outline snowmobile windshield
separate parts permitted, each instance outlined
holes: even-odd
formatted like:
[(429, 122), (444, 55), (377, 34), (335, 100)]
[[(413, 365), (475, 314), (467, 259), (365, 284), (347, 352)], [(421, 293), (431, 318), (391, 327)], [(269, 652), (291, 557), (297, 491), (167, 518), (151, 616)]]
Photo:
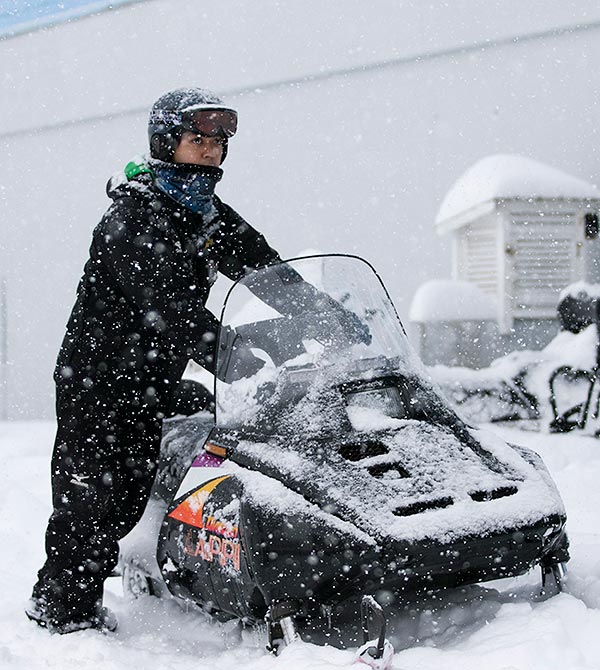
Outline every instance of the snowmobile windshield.
[[(332, 389), (348, 388), (347, 405), (353, 407), (372, 402), (370, 395), (357, 393), (357, 385), (362, 380), (396, 374), (413, 374), (422, 366), (411, 348), (393, 305), (379, 278), (371, 266), (360, 258), (348, 256), (313, 256), (289, 261), (257, 270), (238, 281), (230, 291), (224, 306), (217, 358), (216, 407), (217, 427), (276, 432), (281, 419), (302, 401), (313, 422), (320, 408), (326, 406), (321, 400)], [(402, 411), (392, 393), (384, 389), (376, 393), (385, 398), (391, 413)]]

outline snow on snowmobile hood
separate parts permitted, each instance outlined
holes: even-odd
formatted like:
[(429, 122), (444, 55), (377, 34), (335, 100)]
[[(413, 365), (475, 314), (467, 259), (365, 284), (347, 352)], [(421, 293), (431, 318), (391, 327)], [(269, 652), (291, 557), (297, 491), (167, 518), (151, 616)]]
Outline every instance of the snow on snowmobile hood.
[[(260, 471), (297, 492), (325, 511), (347, 521), (379, 542), (391, 539), (406, 541), (435, 540), (445, 544), (464, 536), (478, 536), (507, 531), (515, 527), (532, 525), (549, 516), (565, 514), (558, 492), (547, 477), (495, 436), (481, 432), (475, 434), (484, 448), (494, 455), (504, 473), (490, 470), (474, 452), (448, 430), (417, 421), (397, 426), (399, 430), (369, 436), (388, 450), (383, 456), (362, 459), (360, 464), (347, 460), (337, 451), (317, 443), (263, 442), (240, 441), (231, 457), (235, 462)], [(276, 497), (282, 512), (286, 512), (284, 499)], [(382, 470), (386, 473), (381, 477), (376, 474)]]
[[(410, 345), (386, 291), (372, 268), (360, 259), (343, 255), (299, 259), (256, 271), (233, 286), (223, 310), (222, 323), (236, 329), (223, 332), (219, 344), (217, 366), (219, 379), (216, 384), (217, 429), (236, 437), (229, 456), (233, 462), (268, 476), (329, 514), (349, 523), (376, 541), (428, 539), (447, 542), (462, 536), (490, 534), (565, 513), (558, 493), (546, 473), (500, 439), (464, 425), (437, 390)], [(248, 348), (265, 361), (265, 366), (250, 378), (237, 378), (229, 372), (242, 366)]]

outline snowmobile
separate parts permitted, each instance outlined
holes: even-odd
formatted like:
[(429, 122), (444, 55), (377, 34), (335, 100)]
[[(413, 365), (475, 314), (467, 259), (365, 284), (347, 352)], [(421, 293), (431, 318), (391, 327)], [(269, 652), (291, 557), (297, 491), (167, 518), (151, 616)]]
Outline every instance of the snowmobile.
[[(310, 622), (322, 621), (324, 626), (358, 603), (365, 643), (358, 658), (372, 667), (384, 667), (391, 654), (385, 635), (382, 594), (393, 593), (399, 598), (423, 589), (442, 589), (518, 575), (540, 565), (545, 589), (559, 591), (568, 553), (565, 507), (539, 455), (468, 425), (450, 408), (413, 351), (388, 294), (376, 272), (366, 261), (354, 256), (331, 255), (302, 258), (256, 270), (233, 285), (224, 304), (216, 365), (214, 416), (208, 412), (165, 420), (161, 460), (152, 496), (143, 520), (123, 544), (121, 562), (125, 592), (172, 597), (197, 606), (220, 620), (237, 619), (245, 623), (266, 625), (270, 649), (277, 651), (297, 637)], [(377, 640), (370, 642), (375, 627)]]

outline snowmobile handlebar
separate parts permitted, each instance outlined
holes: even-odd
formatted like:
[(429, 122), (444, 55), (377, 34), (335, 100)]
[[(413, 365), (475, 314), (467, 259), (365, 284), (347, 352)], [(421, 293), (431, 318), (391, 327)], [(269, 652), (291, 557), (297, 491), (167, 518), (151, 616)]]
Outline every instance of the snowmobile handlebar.
[[(242, 324), (234, 328), (227, 326), (222, 327), (219, 343), (217, 367), (217, 376), (222, 380), (227, 382), (250, 376), (258, 371), (262, 365), (256, 365), (257, 358), (249, 351), (254, 348), (262, 351), (268, 355), (276, 366), (280, 366), (284, 363), (306, 352), (303, 339), (313, 339), (325, 346), (347, 347), (360, 343), (368, 344), (372, 341), (369, 327), (350, 311), (342, 308), (338, 311), (315, 314), (298, 315), (293, 318), (277, 318)], [(234, 364), (236, 370), (233, 374), (227, 370)]]

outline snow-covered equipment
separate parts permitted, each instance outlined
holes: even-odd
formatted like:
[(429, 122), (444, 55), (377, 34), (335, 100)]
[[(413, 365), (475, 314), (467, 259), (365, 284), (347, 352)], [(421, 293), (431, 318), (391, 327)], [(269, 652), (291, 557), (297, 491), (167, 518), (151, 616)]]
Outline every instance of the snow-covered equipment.
[[(389, 296), (371, 265), (351, 256), (316, 256), (262, 268), (237, 281), (227, 296), (222, 316), (223, 329), (218, 348), (215, 419), (205, 414), (165, 421), (161, 461), (152, 498), (140, 525), (122, 544), (124, 588), (133, 594), (171, 595), (201, 608), (220, 619), (267, 624), (270, 648), (277, 650), (316, 623), (326, 629), (363, 595), (393, 594), (398, 598), (419, 592), (518, 575), (539, 564), (548, 576), (560, 577), (555, 568), (568, 560), (565, 511), (557, 490), (539, 456), (464, 423), (441, 396), (410, 346)], [(253, 362), (251, 376), (242, 376), (249, 350), (265, 362), (259, 370)], [(389, 647), (379, 641), (367, 655), (377, 661), (389, 654)], [(322, 297), (307, 308), (306, 285)]]
[(532, 429), (537, 428), (560, 432), (578, 429), (594, 435), (600, 435), (600, 285), (576, 282), (561, 292), (558, 305), (559, 317), (563, 329), (544, 349), (516, 351), (497, 359), (488, 367), (476, 370), (458, 367), (434, 366), (430, 371), (456, 409), (468, 420), (478, 423), (489, 422), (523, 421)]
[(490, 364), (490, 344), (494, 342), (497, 336), (496, 315), (497, 311), (494, 298), (474, 283), (455, 279), (434, 279), (426, 282), (419, 287), (412, 300), (409, 313), (409, 321), (413, 324), (416, 331), (416, 346), (423, 361), (427, 364), (443, 363), (450, 366), (464, 366), (477, 368)]
[(599, 320), (600, 284), (591, 284), (581, 281), (566, 287), (560, 294), (557, 310), (559, 321), (562, 329), (574, 333), (578, 333)]
[[(549, 380), (550, 390), (550, 403), (553, 414), (550, 429), (554, 432), (567, 432), (574, 429), (592, 429), (596, 436), (600, 435), (600, 287), (586, 287), (582, 282), (573, 287), (562, 296), (559, 305), (559, 314), (563, 306), (561, 321), (567, 329), (577, 334), (586, 328), (596, 331), (596, 355), (593, 367), (589, 369), (582, 369), (569, 366), (562, 366), (554, 371)], [(574, 387), (580, 392), (573, 397), (572, 391)], [(585, 391), (582, 398), (581, 390)]]

